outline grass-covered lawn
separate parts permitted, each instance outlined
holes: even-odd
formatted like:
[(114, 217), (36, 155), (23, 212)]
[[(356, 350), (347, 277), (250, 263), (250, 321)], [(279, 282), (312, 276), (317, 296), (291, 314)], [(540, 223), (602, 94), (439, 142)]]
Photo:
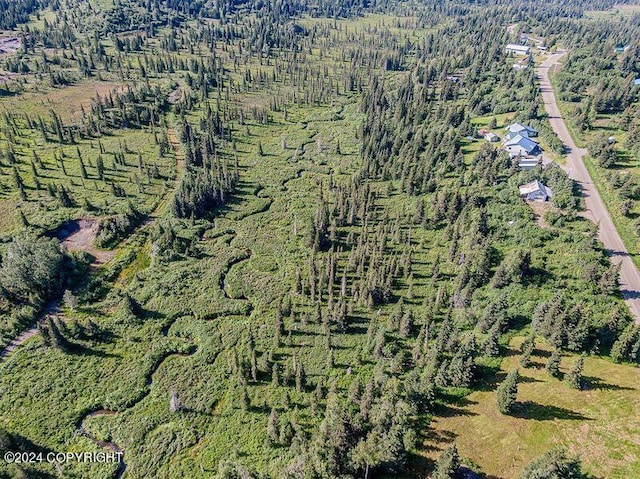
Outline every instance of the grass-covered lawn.
[[(532, 367), (524, 368), (518, 364), (519, 346), (523, 338), (518, 336), (509, 343), (509, 356), (504, 359), (494, 379), (486, 384), (486, 388), (441, 406), (441, 413), (434, 418), (427, 441), (429, 458), (435, 459), (448, 444), (455, 441), (462, 456), (479, 465), (486, 474), (506, 479), (516, 478), (524, 466), (554, 446), (564, 446), (569, 452), (582, 458), (586, 471), (597, 477), (612, 479), (626, 479), (640, 476), (640, 419), (634, 412), (640, 409), (640, 370), (629, 365), (616, 364), (605, 358), (588, 356), (585, 361), (585, 374), (590, 388), (583, 391), (572, 389), (562, 380), (551, 377), (544, 368), (552, 349), (539, 339), (536, 344)], [(506, 416), (497, 411), (495, 385), (502, 380), (507, 372), (517, 367), (521, 375), (518, 394), (519, 410), (512, 416)], [(567, 372), (579, 356), (564, 354), (560, 371)]]

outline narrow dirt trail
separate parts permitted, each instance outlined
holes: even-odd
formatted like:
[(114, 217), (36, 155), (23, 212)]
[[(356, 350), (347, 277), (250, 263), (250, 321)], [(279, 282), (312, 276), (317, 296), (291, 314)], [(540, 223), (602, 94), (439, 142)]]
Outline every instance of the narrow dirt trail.
[(568, 52), (564, 51), (558, 51), (547, 58), (536, 70), (539, 81), (545, 109), (548, 114), (551, 126), (562, 142), (566, 145), (567, 153), (567, 164), (563, 167), (567, 174), (580, 185), (586, 206), (586, 216), (599, 226), (598, 235), (611, 257), (612, 263), (620, 266), (619, 284), (622, 295), (636, 323), (640, 325), (640, 273), (632, 258), (627, 250), (583, 161), (584, 156), (589, 153), (586, 149), (577, 147), (567, 127), (557, 103), (553, 88), (549, 78), (549, 71), (557, 65), (559, 61)]
[(20, 346), (25, 342), (39, 333), (38, 325), (50, 317), (53, 318), (57, 317), (60, 313), (59, 305), (59, 301), (53, 300), (46, 305), (40, 317), (33, 326), (23, 332), (11, 341), (9, 343), (0, 353), (0, 363), (6, 359)]
[(174, 186), (167, 191), (159, 202), (155, 209), (149, 214), (147, 219), (143, 225), (147, 225), (156, 220), (163, 211), (164, 208), (168, 203), (171, 196), (179, 184), (185, 167), (185, 160), (181, 148), (180, 142), (173, 127), (169, 127), (167, 130), (167, 134), (171, 148), (176, 159), (176, 171), (174, 181)]

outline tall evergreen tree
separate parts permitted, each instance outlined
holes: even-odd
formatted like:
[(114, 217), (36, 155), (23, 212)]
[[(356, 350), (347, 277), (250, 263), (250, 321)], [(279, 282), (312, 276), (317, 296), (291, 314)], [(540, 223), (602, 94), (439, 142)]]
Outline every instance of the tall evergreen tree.
[(510, 414), (514, 411), (516, 404), (518, 388), (519, 373), (517, 369), (510, 371), (503, 382), (499, 386), (497, 390), (497, 406), (499, 411), (503, 414)]

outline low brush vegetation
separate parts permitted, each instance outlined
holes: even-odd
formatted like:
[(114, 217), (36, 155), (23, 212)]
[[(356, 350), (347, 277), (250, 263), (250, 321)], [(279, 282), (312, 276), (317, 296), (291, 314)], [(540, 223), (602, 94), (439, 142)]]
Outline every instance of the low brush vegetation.
[[(512, 39), (505, 26), (516, 20), (540, 29), (551, 19), (566, 18), (549, 37), (569, 42), (586, 6), (598, 9), (609, 2), (546, 2), (543, 8), (522, 9), (514, 1), (505, 4), (313, 2), (109, 2), (22, 0), (11, 7), (23, 47), (0, 60), (1, 70), (11, 74), (0, 88), (0, 205), (0, 274), (0, 326), (4, 345), (26, 331), (28, 337), (0, 362), (0, 444), (3, 450), (96, 451), (106, 447), (125, 450), (124, 464), (61, 464), (9, 464), (0, 464), (0, 477), (218, 477), (455, 477), (466, 469), (509, 477), (537, 477), (556, 466), (582, 475), (582, 470), (610, 476), (637, 471), (638, 463), (598, 462), (602, 456), (639, 454), (631, 442), (618, 452), (619, 431), (630, 437), (635, 427), (631, 393), (638, 381), (623, 377), (638, 360), (638, 330), (619, 294), (616, 271), (597, 239), (597, 227), (580, 216), (581, 198), (573, 182), (559, 166), (521, 172), (505, 152), (475, 136), (479, 124), (517, 119), (540, 127), (545, 143), (562, 154), (543, 114), (533, 69), (515, 70), (503, 46)], [(518, 197), (518, 185), (540, 178), (554, 190), (547, 227), (539, 227), (529, 206)], [(89, 98), (82, 94), (64, 113), (43, 110), (44, 96), (98, 82), (115, 87)], [(623, 403), (616, 408), (608, 395), (592, 393), (594, 367), (611, 364)], [(527, 421), (533, 432), (508, 446), (532, 447), (525, 455), (497, 446), (501, 426), (518, 420)], [(598, 437), (579, 437), (575, 424), (585, 415), (598, 425)], [(574, 401), (586, 394), (593, 410), (574, 413), (564, 402), (564, 392)], [(473, 452), (485, 430), (494, 435), (486, 457)], [(97, 226), (60, 234), (71, 221), (88, 218)], [(514, 363), (511, 342), (527, 334), (521, 360)], [(556, 390), (542, 403), (522, 409), (523, 394), (537, 401)], [(528, 380), (542, 375), (544, 387), (532, 393)], [(572, 421), (569, 430), (554, 420), (561, 410)], [(539, 367), (541, 344), (554, 360)], [(611, 419), (617, 426), (609, 434), (604, 426)], [(566, 433), (559, 445), (549, 438)], [(601, 457), (588, 454), (597, 444)], [(566, 358), (576, 362), (568, 374)]]

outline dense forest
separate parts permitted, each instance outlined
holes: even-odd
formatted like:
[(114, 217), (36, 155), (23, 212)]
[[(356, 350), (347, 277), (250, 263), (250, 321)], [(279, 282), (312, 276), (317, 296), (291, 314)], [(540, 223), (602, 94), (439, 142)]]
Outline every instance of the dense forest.
[[(474, 422), (459, 436), (437, 428), (441, 418), (473, 416), (464, 409), (490, 394), (490, 413), (512, 424), (552, 423), (558, 428), (516, 456), (499, 444), (484, 444), (490, 455), (508, 456), (510, 469), (498, 477), (543, 478), (631, 477), (640, 471), (637, 444), (624, 442), (625, 461), (599, 461), (587, 455), (589, 444), (571, 435), (585, 420), (564, 398), (595, 405), (593, 429), (612, 421), (627, 425), (622, 433), (603, 429), (604, 455), (614, 457), (612, 442), (638, 431), (633, 410), (603, 411), (607, 401), (624, 402), (636, 386), (605, 384), (607, 377), (631, 376), (640, 359), (640, 332), (620, 295), (617, 270), (597, 237), (598, 226), (583, 217), (580, 190), (558, 163), (523, 171), (506, 152), (477, 133), (483, 127), (499, 132), (515, 121), (536, 127), (548, 152), (561, 166), (564, 147), (547, 122), (534, 68), (517, 69), (504, 47), (526, 33), (545, 40), (532, 62), (561, 47), (570, 51), (553, 81), (570, 126), (587, 147), (637, 241), (637, 221), (640, 103), (640, 7), (606, 0), (540, 1), (252, 1), (112, 0), (0, 1), (0, 47), (11, 39), (11, 51), (0, 50), (0, 377), (0, 450), (24, 452), (123, 451), (120, 463), (1, 463), (0, 477), (284, 477), (289, 478), (386, 477), (492, 477), (501, 466), (473, 455), (465, 439), (478, 434)], [(554, 191), (543, 212), (520, 199), (517, 186), (539, 179)], [(554, 390), (537, 389), (529, 398), (531, 382)]]

